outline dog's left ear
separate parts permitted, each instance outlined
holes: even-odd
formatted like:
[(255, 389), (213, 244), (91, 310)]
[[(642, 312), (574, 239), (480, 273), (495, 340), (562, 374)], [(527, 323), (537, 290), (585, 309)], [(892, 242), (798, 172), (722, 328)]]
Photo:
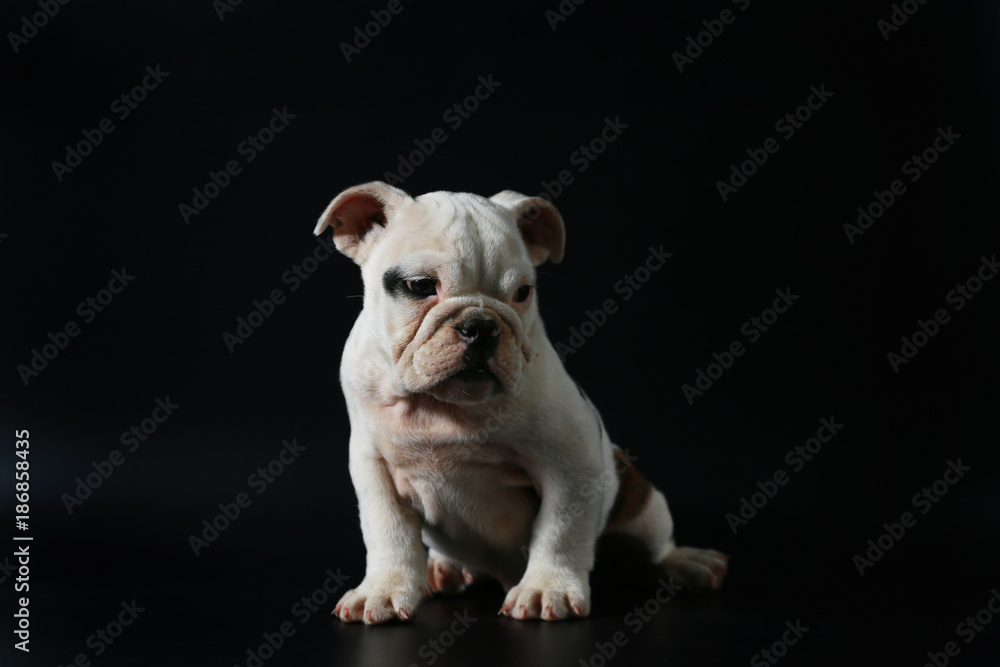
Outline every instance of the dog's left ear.
[(530, 259), (536, 267), (548, 260), (557, 263), (562, 260), (565, 242), (565, 230), (563, 220), (557, 209), (548, 201), (540, 197), (530, 197), (514, 191), (504, 190), (489, 199), (514, 211), (517, 216), (517, 224), (527, 247)]
[(334, 242), (339, 251), (351, 258), (359, 265), (363, 263), (367, 256), (371, 246), (393, 213), (411, 199), (407, 193), (395, 187), (379, 181), (375, 181), (346, 189), (334, 198), (320, 217), (314, 231), (315, 236), (321, 234), (328, 226), (333, 228)]

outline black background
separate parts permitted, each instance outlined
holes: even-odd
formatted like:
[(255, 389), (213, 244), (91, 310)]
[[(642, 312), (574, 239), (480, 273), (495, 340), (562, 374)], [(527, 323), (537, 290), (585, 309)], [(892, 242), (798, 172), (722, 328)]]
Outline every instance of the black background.
[[(348, 63), (341, 49), (386, 3), (244, 3), (219, 17), (212, 3), (69, 3), (16, 52), (5, 39), (1, 234), (3, 489), (12, 490), (16, 428), (31, 434), (31, 655), (15, 651), (5, 630), (3, 664), (69, 664), (79, 652), (101, 665), (244, 664), (264, 634), (291, 620), (298, 631), (266, 664), (431, 664), (424, 644), (448, 629), (453, 611), (471, 610), (477, 621), (436, 664), (601, 664), (594, 645), (625, 629), (630, 639), (608, 664), (745, 664), (799, 618), (811, 631), (781, 659), (786, 664), (922, 664), (950, 640), (962, 648), (954, 664), (995, 664), (1000, 628), (988, 625), (967, 645), (955, 625), (983, 607), (1000, 580), (996, 564), (997, 285), (993, 280), (958, 312), (945, 296), (1000, 250), (996, 224), (997, 10), (987, 2), (928, 2), (885, 40), (877, 24), (894, 10), (889, 4), (684, 3), (661, 7), (591, 0), (551, 28), (553, 2), (530, 5), (409, 3)], [(288, 610), (339, 568), (353, 587), (363, 576), (364, 553), (346, 461), (349, 428), (336, 374), (343, 343), (362, 302), (359, 272), (347, 258), (333, 255), (293, 292), (281, 276), (315, 250), (314, 220), (340, 189), (384, 176), (438, 127), (448, 136), (400, 186), (414, 195), (435, 190), (538, 193), (567, 169), (575, 178), (554, 200), (567, 222), (566, 259), (540, 268), (539, 297), (549, 336), (560, 343), (609, 297), (620, 307), (565, 363), (602, 411), (608, 430), (669, 498), (681, 541), (732, 553), (731, 577), (716, 595), (673, 602), (633, 637), (622, 618), (654, 593), (656, 581), (616, 581), (619, 566), (598, 567), (591, 620), (551, 625), (497, 619), (500, 589), (426, 602), (413, 625), (367, 629), (329, 619), (336, 595), (304, 625)], [(861, 578), (852, 560), (957, 459), (972, 469)], [(813, 436), (825, 416), (845, 427), (735, 535), (725, 517), (786, 463), (784, 454)], [(691, 383), (785, 287), (801, 298), (691, 406), (680, 387)], [(63, 500), (165, 397), (181, 406), (70, 515)], [(248, 490), (253, 503), (196, 558), (187, 540), (227, 503)], [(908, 189), (853, 245), (842, 227), (899, 177)], [(715, 185), (772, 136), (781, 148), (724, 203)], [(222, 337), (276, 288), (288, 299), (232, 353)], [(952, 319), (895, 373), (886, 357), (941, 307)], [(85, 642), (132, 598), (147, 610), (99, 657)], [(189, 223), (177, 209), (233, 158), (243, 170)], [(17, 369), (72, 319), (83, 330), (26, 385)], [(671, 58), (726, 7), (737, 17), (682, 73)], [(961, 138), (912, 184), (900, 167), (949, 126)], [(60, 182), (51, 166), (107, 116), (116, 127)], [(247, 479), (293, 439), (306, 450), (258, 496)], [(89, 324), (75, 310), (123, 268), (136, 278)], [(614, 286), (661, 245), (674, 256), (626, 301)], [(776, 132), (774, 122), (806, 102), (812, 85), (834, 93), (790, 139)], [(170, 73), (123, 121), (110, 109), (113, 100), (142, 82), (147, 65)], [(249, 164), (237, 146), (267, 124), (275, 107), (296, 116)], [(441, 115), (475, 91), (480, 75), (501, 83), (457, 129)], [(583, 172), (571, 155), (599, 135), (609, 117), (628, 126)], [(19, 0), (0, 11), (0, 29), (17, 32), (39, 6)], [(14, 575), (4, 570), (4, 628), (15, 610)], [(14, 500), (5, 491), (4, 521), (12, 526)]]

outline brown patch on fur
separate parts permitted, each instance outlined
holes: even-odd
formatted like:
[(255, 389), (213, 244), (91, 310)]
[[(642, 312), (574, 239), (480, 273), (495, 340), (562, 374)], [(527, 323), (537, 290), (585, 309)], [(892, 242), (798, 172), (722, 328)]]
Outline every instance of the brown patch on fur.
[(636, 517), (644, 510), (652, 494), (653, 486), (638, 470), (619, 447), (615, 446), (614, 450), (616, 475), (618, 475), (620, 484), (614, 504), (610, 512), (605, 529), (607, 531), (624, 524)]

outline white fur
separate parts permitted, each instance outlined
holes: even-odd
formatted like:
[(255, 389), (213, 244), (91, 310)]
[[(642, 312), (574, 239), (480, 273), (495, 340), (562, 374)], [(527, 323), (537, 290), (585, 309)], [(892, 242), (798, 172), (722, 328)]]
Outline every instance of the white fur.
[[(505, 191), (491, 200), (473, 195), (437, 192), (415, 198), (379, 182), (346, 189), (323, 213), (315, 233), (332, 225), (337, 246), (361, 265), (365, 285), (364, 306), (346, 343), (340, 375), (351, 423), (350, 470), (359, 501), (362, 532), (368, 555), (366, 575), (359, 587), (345, 595), (334, 611), (342, 620), (372, 623), (412, 618), (422, 595), (427, 594), (428, 565), (438, 580), (454, 583), (481, 575), (497, 578), (509, 590), (501, 612), (519, 618), (559, 619), (590, 612), (589, 578), (597, 538), (602, 532), (618, 490), (613, 448), (593, 407), (567, 374), (540, 321), (535, 293), (522, 305), (512, 299), (521, 284), (535, 285), (535, 264), (562, 257), (563, 227), (557, 211), (546, 202)], [(454, 325), (471, 317), (489, 318), (499, 325), (500, 346), (489, 364), (499, 384), (470, 386), (449, 378), (461, 369), (464, 346)], [(672, 525), (663, 495), (658, 492), (648, 511), (620, 529), (644, 538), (659, 560), (673, 550)], [(383, 286), (383, 276), (393, 266), (414, 277), (433, 276), (439, 283), (438, 294), (422, 300), (390, 294)], [(423, 544), (432, 548), (431, 562)]]

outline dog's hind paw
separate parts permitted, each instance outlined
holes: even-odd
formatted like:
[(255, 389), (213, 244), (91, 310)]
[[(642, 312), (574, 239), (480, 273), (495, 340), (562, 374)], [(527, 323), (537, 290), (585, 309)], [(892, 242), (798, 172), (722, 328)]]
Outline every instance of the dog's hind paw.
[(661, 565), (667, 574), (678, 579), (683, 586), (693, 589), (718, 589), (722, 584), (728, 573), (728, 564), (729, 556), (714, 550), (689, 547), (677, 547), (662, 561)]
[(432, 556), (428, 558), (426, 574), (427, 583), (433, 593), (459, 593), (476, 580), (474, 573), (443, 558)]

